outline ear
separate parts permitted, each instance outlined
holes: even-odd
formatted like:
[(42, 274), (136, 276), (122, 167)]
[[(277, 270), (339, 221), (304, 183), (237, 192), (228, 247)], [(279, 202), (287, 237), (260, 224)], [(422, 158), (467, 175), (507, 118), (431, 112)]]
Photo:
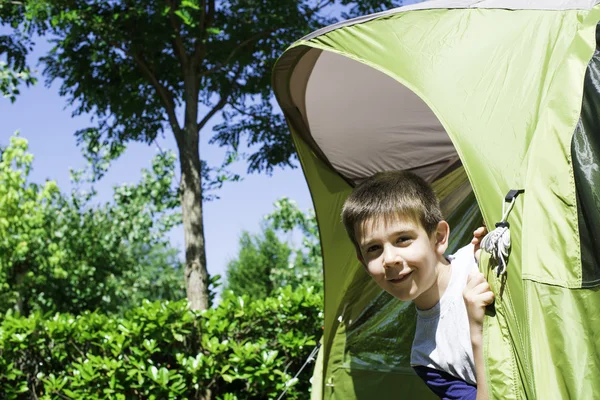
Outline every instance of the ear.
[(436, 252), (439, 256), (443, 256), (447, 249), (449, 244), (449, 239), (450, 229), (449, 224), (443, 220), (438, 223), (435, 233), (435, 246)]

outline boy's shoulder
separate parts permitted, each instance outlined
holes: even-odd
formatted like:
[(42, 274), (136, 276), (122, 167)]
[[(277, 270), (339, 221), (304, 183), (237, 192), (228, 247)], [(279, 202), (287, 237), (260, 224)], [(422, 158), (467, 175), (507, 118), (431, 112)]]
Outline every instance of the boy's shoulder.
[(469, 244), (459, 249), (454, 253), (448, 257), (452, 265), (453, 269), (461, 270), (465, 272), (465, 276), (469, 274), (472, 271), (478, 271), (477, 262), (474, 253), (474, 244)]

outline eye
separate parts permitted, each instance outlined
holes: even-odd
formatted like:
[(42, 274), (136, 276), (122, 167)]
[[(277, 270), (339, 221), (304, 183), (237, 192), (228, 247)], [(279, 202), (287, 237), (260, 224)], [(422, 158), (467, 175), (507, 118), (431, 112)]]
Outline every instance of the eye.
[(406, 236), (402, 236), (397, 239), (397, 243), (401, 244), (405, 244), (409, 243), (412, 239), (411, 237)]
[(378, 251), (380, 249), (380, 245), (371, 245), (366, 249), (366, 253), (370, 253)]

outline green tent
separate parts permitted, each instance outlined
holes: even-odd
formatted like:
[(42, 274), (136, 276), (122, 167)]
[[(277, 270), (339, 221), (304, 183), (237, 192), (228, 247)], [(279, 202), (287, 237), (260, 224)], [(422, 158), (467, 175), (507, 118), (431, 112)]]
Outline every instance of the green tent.
[(318, 31), (296, 42), (282, 55), (274, 70), (273, 83), (277, 99), (286, 116), (311, 193), (319, 223), (324, 259), (325, 329), (313, 379), (313, 399), (373, 399), (428, 398), (432, 395), (411, 370), (409, 360), (415, 321), (415, 307), (392, 299), (373, 284), (358, 263), (339, 218), (344, 199), (358, 182), (377, 171), (405, 169), (418, 173), (434, 185), (452, 229), (453, 249), (467, 243), (482, 214), (489, 227), (501, 219), (503, 198), (510, 189), (524, 189), (507, 221), (511, 224), (512, 247), (506, 275), (497, 278), (487, 257), (481, 262), (496, 295), (495, 315), (486, 318), (485, 342), (486, 372), (493, 399), (590, 399), (600, 396), (600, 161), (600, 53), (597, 49), (597, 24), (600, 19), (600, 0), (434, 0), (344, 22)]

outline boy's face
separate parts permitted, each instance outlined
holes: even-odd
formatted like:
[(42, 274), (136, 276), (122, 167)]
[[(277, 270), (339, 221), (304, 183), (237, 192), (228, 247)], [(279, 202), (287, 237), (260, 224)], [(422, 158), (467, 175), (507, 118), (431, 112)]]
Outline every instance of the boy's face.
[(399, 299), (405, 301), (414, 301), (417, 307), (425, 309), (432, 307), (439, 301), (439, 294), (437, 290), (438, 274), (438, 266), (447, 264), (443, 255), (447, 247), (449, 230), (448, 225), (445, 221), (439, 222), (436, 233), (429, 235), (420, 224), (408, 219), (399, 217), (392, 220), (382, 218), (367, 220), (356, 230), (360, 251), (358, 256), (370, 275), (382, 289)]

